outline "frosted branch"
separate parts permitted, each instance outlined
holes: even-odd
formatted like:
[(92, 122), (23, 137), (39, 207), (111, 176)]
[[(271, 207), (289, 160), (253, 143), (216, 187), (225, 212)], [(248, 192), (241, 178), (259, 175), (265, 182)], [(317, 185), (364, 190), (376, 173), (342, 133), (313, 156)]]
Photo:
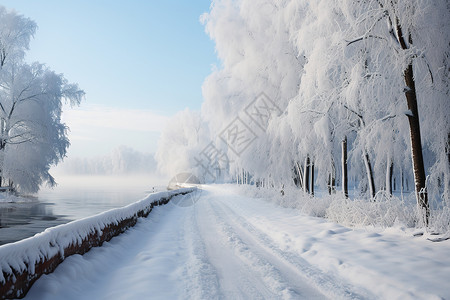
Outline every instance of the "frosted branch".
[(351, 112), (357, 116), (361, 122), (364, 127), (365, 125), (365, 123), (362, 115), (358, 113), (354, 110), (350, 108), (345, 104), (343, 104), (343, 107), (347, 109), (347, 110)]
[(388, 121), (386, 120), (392, 119), (398, 116), (396, 115), (390, 115), (386, 116), (379, 120), (382, 121), (383, 122), (384, 121)]
[(349, 41), (346, 40), (347, 44), (347, 46), (348, 46), (354, 43), (364, 40), (368, 38), (373, 38), (377, 39), (386, 40), (385, 38), (379, 36), (373, 35), (365, 35), (363, 36), (362, 36), (353, 40)]
[(29, 138), (21, 141), (16, 142), (10, 141), (9, 140), (8, 144), (15, 145), (21, 144), (25, 143), (30, 142), (35, 139), (33, 138)]

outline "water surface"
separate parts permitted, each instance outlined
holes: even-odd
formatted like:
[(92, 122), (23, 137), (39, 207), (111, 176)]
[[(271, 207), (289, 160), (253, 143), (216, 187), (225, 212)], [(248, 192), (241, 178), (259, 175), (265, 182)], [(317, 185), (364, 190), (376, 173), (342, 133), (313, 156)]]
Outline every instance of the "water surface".
[(22, 201), (14, 203), (0, 203), (0, 245), (17, 241), (34, 235), (43, 231), (47, 228), (97, 214), (110, 209), (124, 206), (144, 198), (150, 193), (164, 189), (161, 183), (157, 184), (155, 179), (143, 176), (139, 177), (77, 177), (65, 178), (59, 186), (53, 189), (44, 188), (36, 195), (24, 197)]

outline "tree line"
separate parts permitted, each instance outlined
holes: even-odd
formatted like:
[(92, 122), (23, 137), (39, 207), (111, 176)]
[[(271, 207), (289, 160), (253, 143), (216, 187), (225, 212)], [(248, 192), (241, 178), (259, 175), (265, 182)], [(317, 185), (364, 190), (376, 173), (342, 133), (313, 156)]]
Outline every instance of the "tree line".
[[(380, 192), (388, 196), (395, 190), (414, 190), (418, 209), (425, 223), (429, 222), (431, 208), (449, 207), (450, 191), (450, 9), (446, 0), (371, 0), (357, 1), (249, 0), (235, 1), (213, 0), (210, 11), (201, 18), (210, 37), (215, 41), (217, 54), (222, 62), (203, 83), (204, 102), (200, 113), (185, 111), (176, 116), (162, 135), (157, 157), (161, 169), (167, 172), (190, 171), (206, 180), (228, 180), (274, 187), (295, 186), (313, 195), (315, 185), (348, 198), (350, 185), (368, 200), (374, 201)], [(255, 103), (262, 92), (270, 103), (282, 112), (276, 114), (259, 106), (259, 113), (268, 117), (267, 125), (262, 131), (248, 113), (248, 107)], [(236, 134), (248, 130), (257, 136), (242, 153), (236, 154), (228, 140), (224, 140), (223, 133), (232, 130)], [(205, 164), (199, 164), (199, 152), (213, 171), (205, 172)], [(204, 152), (209, 142), (214, 146), (214, 151)], [(243, 143), (247, 139), (235, 135), (234, 140)], [(247, 127), (237, 128), (236, 117)], [(185, 128), (188, 124), (199, 124), (193, 127)]]

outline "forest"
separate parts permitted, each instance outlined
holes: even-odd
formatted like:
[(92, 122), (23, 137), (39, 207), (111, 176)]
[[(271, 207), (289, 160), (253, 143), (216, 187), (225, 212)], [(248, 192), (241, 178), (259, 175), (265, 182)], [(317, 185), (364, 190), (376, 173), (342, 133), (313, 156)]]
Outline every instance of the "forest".
[[(446, 231), (450, 228), (450, 94), (450, 6), (448, 1), (390, 0), (341, 1), (270, 0), (213, 0), (210, 11), (200, 18), (214, 43), (221, 65), (215, 66), (202, 87), (204, 101), (200, 112), (187, 109), (177, 114), (163, 131), (156, 156), (160, 170), (172, 175), (190, 171), (205, 182), (231, 182), (256, 185), (281, 192), (294, 191), (296, 201), (319, 202), (331, 195), (326, 212), (328, 216), (351, 215), (357, 205), (361, 211), (379, 210), (371, 219), (381, 219), (387, 214), (391, 214), (389, 226), (399, 221), (414, 226), (427, 226)], [(400, 214), (409, 216), (401, 221)], [(322, 197), (313, 196), (321, 191)]]

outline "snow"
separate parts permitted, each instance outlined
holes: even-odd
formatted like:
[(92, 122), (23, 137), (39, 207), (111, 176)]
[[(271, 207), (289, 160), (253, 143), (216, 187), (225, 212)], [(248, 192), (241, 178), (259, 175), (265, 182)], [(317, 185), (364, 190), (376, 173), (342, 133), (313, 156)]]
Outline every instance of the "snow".
[(111, 224), (117, 224), (123, 220), (134, 216), (140, 211), (148, 211), (151, 204), (180, 191), (180, 190), (168, 192), (162, 192), (151, 194), (144, 199), (121, 208), (112, 209), (99, 214), (50, 228), (32, 237), (13, 243), (7, 244), (0, 246), (0, 257), (2, 258), (0, 262), (0, 283), (5, 283), (4, 273), (11, 274), (13, 269), (20, 273), (28, 268), (33, 275), (35, 264), (45, 258), (50, 258), (59, 253), (64, 257), (64, 249), (71, 245), (78, 244), (91, 233), (97, 232), (101, 233), (104, 228)]
[(35, 283), (25, 299), (146, 299), (263, 299), (450, 299), (448, 284), (450, 276), (450, 241), (434, 243), (427, 240), (429, 235), (395, 228), (365, 227), (351, 228), (319, 218), (305, 215), (297, 209), (282, 207), (274, 203), (274, 199), (264, 199), (249, 195), (243, 196), (241, 188), (230, 185), (207, 185), (195, 205), (186, 207), (170, 204), (155, 208), (148, 218), (141, 218), (135, 227), (106, 243), (102, 247), (94, 248), (83, 256), (75, 255), (68, 258), (51, 274), (45, 275)]

